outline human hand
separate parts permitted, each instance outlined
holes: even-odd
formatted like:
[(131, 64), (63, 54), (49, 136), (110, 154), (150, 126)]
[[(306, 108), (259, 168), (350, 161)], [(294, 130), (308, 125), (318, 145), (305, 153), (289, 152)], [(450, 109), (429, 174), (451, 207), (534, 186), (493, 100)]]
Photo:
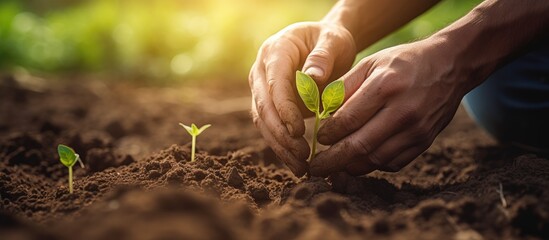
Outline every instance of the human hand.
[(256, 60), (252, 67), (249, 77), (249, 83), (253, 97), (251, 112), (254, 123), (261, 133), (267, 143), (281, 160), (298, 176), (304, 175), (308, 169), (306, 160), (309, 154), (309, 147), (303, 136), (305, 129), (303, 116), (310, 113), (299, 99), (295, 84), (295, 71), (301, 69), (311, 76), (321, 88), (327, 85), (331, 80), (344, 74), (351, 67), (356, 55), (355, 44), (352, 36), (344, 27), (326, 22), (305, 22), (291, 25), (282, 30), (265, 41), (260, 49)]
[(317, 155), (309, 165), (312, 176), (325, 176), (344, 170), (352, 175), (362, 175), (378, 169), (385, 171), (397, 171), (408, 164), (431, 145), (437, 135), (452, 119), (462, 98), (468, 90), (458, 81), (462, 76), (457, 76), (456, 66), (452, 58), (439, 49), (444, 49), (438, 42), (424, 40), (418, 42), (389, 48), (364, 59), (343, 77), (346, 89), (346, 102), (333, 116), (325, 121), (318, 134), (318, 141), (323, 144), (333, 146)]

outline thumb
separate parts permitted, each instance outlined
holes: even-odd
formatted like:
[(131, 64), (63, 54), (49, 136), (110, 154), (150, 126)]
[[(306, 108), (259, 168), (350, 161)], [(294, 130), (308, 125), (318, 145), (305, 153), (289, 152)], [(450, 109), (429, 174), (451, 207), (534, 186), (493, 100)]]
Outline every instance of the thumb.
[(324, 85), (329, 79), (332, 73), (334, 65), (336, 53), (332, 51), (333, 47), (330, 47), (331, 44), (329, 44), (325, 41), (320, 40), (315, 47), (309, 54), (303, 66), (303, 72), (307, 74), (313, 78), (319, 85)]

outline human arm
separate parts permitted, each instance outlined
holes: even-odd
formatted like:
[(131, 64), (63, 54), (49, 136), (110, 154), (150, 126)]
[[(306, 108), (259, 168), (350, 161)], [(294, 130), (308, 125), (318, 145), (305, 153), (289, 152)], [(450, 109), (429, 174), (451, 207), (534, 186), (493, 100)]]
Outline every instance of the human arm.
[(250, 72), (249, 82), (253, 98), (251, 112), (255, 125), (259, 129), (265, 140), (281, 160), (285, 162), (296, 175), (301, 176), (307, 171), (308, 167), (306, 160), (309, 153), (309, 148), (303, 136), (305, 129), (303, 118), (308, 112), (302, 102), (298, 100), (295, 84), (295, 71), (300, 69), (312, 76), (322, 89), (331, 81), (339, 77), (349, 70), (355, 58), (357, 51), (376, 41), (421, 13), (437, 1), (416, 0), (380, 1), (352, 0), (343, 0), (338, 2), (325, 18), (318, 22), (304, 22), (291, 25), (272, 36), (261, 46), (256, 60)]
[(439, 2), (441, 0), (394, 0), (390, 1), (368, 0), (342, 0), (337, 2), (328, 14), (324, 17), (322, 21), (333, 23), (343, 26), (350, 32), (355, 41), (358, 51), (361, 51), (415, 18)]
[(346, 171), (355, 175), (362, 175), (377, 169), (387, 171), (397, 171), (406, 165), (429, 147), (439, 133), (453, 117), (462, 97), (468, 92), (483, 81), (499, 66), (503, 64), (532, 42), (547, 35), (549, 27), (549, 2), (541, 0), (524, 2), (507, 0), (486, 0), (461, 19), (426, 39), (384, 50), (364, 59), (343, 77), (348, 95), (344, 104), (319, 130), (319, 142), (332, 146), (327, 150), (318, 154), (310, 164), (312, 175), (324, 176), (340, 171)]

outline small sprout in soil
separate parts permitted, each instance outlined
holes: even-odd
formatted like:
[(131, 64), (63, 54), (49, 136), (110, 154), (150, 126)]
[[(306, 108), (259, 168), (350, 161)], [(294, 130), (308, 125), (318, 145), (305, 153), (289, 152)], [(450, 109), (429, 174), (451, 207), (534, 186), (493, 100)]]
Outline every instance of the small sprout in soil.
[(69, 191), (72, 195), (73, 191), (73, 173), (72, 168), (78, 160), (78, 163), (79, 161), (81, 167), (84, 168), (84, 165), (81, 160), (78, 154), (71, 148), (65, 145), (59, 143), (58, 148), (58, 152), (60, 159), (61, 163), (67, 167), (69, 171)]
[[(314, 80), (308, 75), (300, 71), (296, 71), (296, 84), (299, 95), (309, 110), (315, 114), (315, 122), (313, 134), (311, 153), (309, 157), (309, 161), (313, 158), (316, 152), (317, 135), (320, 121), (327, 118), (342, 105), (345, 96), (345, 92), (343, 80), (339, 79), (327, 85), (322, 94), (321, 98), (319, 98), (319, 89)], [(320, 99), (322, 99), (322, 113), (320, 110)]]
[(184, 127), (187, 131), (192, 137), (192, 141), (191, 158), (191, 162), (194, 162), (195, 160), (196, 139), (198, 135), (199, 135), (205, 130), (211, 126), (211, 124), (207, 124), (199, 128), (193, 123), (189, 126), (179, 123), (182, 127)]

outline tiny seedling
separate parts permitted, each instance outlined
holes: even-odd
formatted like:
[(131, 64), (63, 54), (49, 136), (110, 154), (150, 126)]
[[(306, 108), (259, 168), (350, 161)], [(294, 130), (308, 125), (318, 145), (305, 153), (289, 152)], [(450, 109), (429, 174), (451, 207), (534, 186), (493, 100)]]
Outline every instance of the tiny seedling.
[(78, 160), (78, 163), (79, 161), (81, 167), (84, 168), (84, 166), (78, 154), (71, 148), (65, 145), (59, 143), (58, 148), (58, 152), (60, 159), (61, 163), (67, 167), (69, 171), (69, 191), (72, 195), (73, 191), (73, 173), (72, 168)]
[(193, 123), (189, 126), (179, 123), (182, 127), (184, 127), (187, 131), (192, 137), (191, 157), (191, 162), (194, 162), (195, 160), (196, 139), (198, 135), (199, 135), (205, 130), (211, 126), (211, 124), (207, 124), (199, 128)]
[[(313, 158), (316, 152), (317, 137), (320, 121), (327, 118), (340, 107), (343, 102), (345, 95), (344, 82), (340, 79), (335, 81), (327, 85), (322, 94), (321, 98), (319, 96), (319, 90), (315, 81), (308, 75), (300, 71), (296, 71), (296, 84), (299, 95), (309, 110), (315, 114), (315, 122), (313, 134), (311, 153), (309, 157), (309, 161)], [(320, 110), (320, 98), (322, 101), (322, 113)]]

